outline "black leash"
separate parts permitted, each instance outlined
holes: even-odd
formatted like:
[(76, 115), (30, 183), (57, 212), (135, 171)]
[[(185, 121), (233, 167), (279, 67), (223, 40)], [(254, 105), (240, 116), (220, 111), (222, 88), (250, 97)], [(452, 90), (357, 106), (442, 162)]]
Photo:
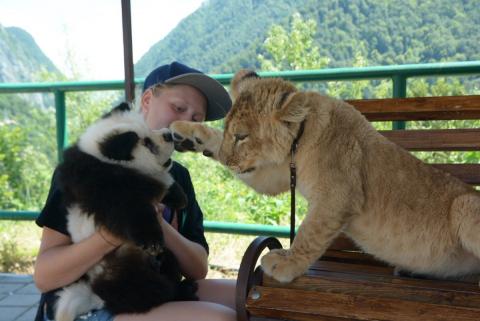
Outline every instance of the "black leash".
[(294, 157), (298, 146), (298, 142), (303, 134), (305, 125), (305, 120), (303, 120), (300, 125), (296, 138), (293, 140), (291, 148), (290, 176), (290, 181), (291, 203), (291, 209), (290, 232), (290, 245), (292, 244), (295, 237), (295, 200), (296, 178), (296, 166), (294, 161)]

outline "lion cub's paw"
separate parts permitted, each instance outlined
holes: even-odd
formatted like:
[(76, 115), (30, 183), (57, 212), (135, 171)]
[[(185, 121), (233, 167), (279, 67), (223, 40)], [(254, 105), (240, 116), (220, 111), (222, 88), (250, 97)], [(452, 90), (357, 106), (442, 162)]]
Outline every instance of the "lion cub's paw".
[(301, 263), (305, 260), (300, 260), (296, 257), (291, 254), (291, 251), (282, 249), (277, 249), (271, 251), (261, 258), (261, 265), (264, 272), (278, 281), (284, 283), (290, 282), (295, 278), (301, 275), (308, 269), (308, 265)]
[(175, 121), (169, 127), (172, 132), (172, 136), (175, 144), (175, 149), (180, 152), (187, 151), (202, 152), (205, 156), (212, 157), (217, 147), (212, 139), (214, 135), (211, 129), (202, 124), (193, 122), (183, 121)]

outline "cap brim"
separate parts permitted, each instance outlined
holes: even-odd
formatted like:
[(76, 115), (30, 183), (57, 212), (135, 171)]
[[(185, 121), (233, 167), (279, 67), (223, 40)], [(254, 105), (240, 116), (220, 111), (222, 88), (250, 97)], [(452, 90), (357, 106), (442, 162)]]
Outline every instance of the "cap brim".
[(224, 118), (231, 107), (232, 102), (228, 93), (220, 83), (214, 79), (204, 74), (198, 73), (186, 73), (169, 79), (164, 83), (169, 84), (180, 84), (193, 86), (203, 93), (207, 100), (207, 107), (206, 120), (209, 121), (216, 120)]

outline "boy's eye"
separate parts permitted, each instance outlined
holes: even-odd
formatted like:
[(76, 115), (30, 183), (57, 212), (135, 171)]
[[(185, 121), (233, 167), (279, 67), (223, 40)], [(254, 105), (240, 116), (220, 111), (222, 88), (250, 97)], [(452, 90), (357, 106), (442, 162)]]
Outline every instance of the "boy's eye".
[(175, 111), (180, 112), (185, 112), (186, 110), (186, 108), (181, 106), (175, 105), (174, 106)]

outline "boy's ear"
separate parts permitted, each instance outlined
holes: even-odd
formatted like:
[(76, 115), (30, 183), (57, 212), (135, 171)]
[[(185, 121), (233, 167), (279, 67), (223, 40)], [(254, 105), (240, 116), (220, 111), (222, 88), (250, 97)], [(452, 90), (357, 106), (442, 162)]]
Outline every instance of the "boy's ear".
[(136, 133), (132, 131), (128, 131), (120, 134), (115, 134), (107, 138), (102, 142), (100, 144), (100, 150), (102, 155), (110, 159), (121, 161), (128, 161), (134, 159), (133, 151), (138, 142), (140, 138)]
[(306, 116), (310, 110), (310, 105), (308, 102), (308, 95), (303, 92), (292, 92), (285, 98), (283, 103), (280, 107), (275, 113), (275, 118), (280, 121), (288, 122), (293, 123), (298, 123), (304, 120)]
[(241, 92), (250, 82), (260, 78), (257, 73), (251, 70), (242, 69), (236, 73), (232, 79), (230, 89), (231, 87), (231, 94), (234, 100), (235, 99), (236, 99)]
[(131, 106), (127, 102), (123, 102), (118, 105), (114, 107), (111, 111), (103, 115), (102, 118), (107, 118), (111, 116), (116, 113), (120, 113), (129, 111), (131, 110)]

